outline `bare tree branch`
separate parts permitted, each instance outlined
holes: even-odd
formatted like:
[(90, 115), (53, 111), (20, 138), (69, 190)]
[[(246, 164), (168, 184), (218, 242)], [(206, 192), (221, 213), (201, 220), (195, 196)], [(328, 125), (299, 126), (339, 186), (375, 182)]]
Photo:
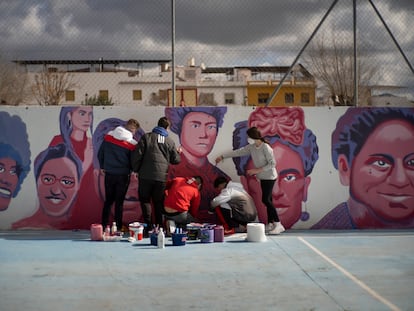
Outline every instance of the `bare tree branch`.
[(76, 83), (73, 80), (73, 74), (66, 72), (55, 72), (43, 71), (42, 73), (36, 74), (34, 78), (34, 82), (31, 87), (32, 92), (37, 101), (39, 105), (59, 105), (65, 95), (66, 90), (76, 87)]
[(20, 71), (19, 72), (18, 68), (11, 63), (3, 61), (0, 56), (0, 104), (5, 105), (12, 105), (16, 106), (22, 104), (28, 96), (28, 90), (27, 86), (28, 76), (26, 72)]
[[(353, 49), (345, 45), (340, 43), (333, 29), (328, 40), (324, 33), (320, 39), (312, 43), (310, 48), (305, 57), (305, 63), (317, 80), (321, 83), (324, 90), (324, 95), (326, 103), (328, 98), (334, 102), (334, 105), (343, 106), (353, 105), (354, 101), (354, 86)], [(358, 101), (367, 105), (369, 94), (367, 87), (373, 80), (377, 72), (376, 68), (369, 65), (361, 53), (359, 53), (357, 62), (358, 70), (357, 82), (360, 89)]]

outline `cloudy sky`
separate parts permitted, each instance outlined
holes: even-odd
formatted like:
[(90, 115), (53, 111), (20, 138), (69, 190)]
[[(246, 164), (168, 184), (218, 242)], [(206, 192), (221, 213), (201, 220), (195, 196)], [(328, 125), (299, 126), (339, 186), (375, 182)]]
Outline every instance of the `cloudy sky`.
[[(0, 20), (1, 56), (7, 59), (97, 59), (101, 58), (171, 59), (171, 0), (67, 0), (63, 1), (45, 0), (14, 0), (0, 2)], [(289, 66), (293, 61), (334, 1), (330, 0), (175, 0), (176, 13), (175, 36), (176, 64), (185, 64), (190, 57), (194, 57), (197, 64), (204, 63), (208, 66), (271, 65)], [(413, 74), (385, 29), (368, 0), (358, 0), (358, 31), (359, 49), (383, 69), (384, 83), (414, 83)], [(371, 0), (380, 12), (411, 64), (414, 64), (414, 0)], [(316, 35), (315, 39), (334, 35), (337, 41), (344, 45), (352, 44), (352, 0), (339, 0)]]

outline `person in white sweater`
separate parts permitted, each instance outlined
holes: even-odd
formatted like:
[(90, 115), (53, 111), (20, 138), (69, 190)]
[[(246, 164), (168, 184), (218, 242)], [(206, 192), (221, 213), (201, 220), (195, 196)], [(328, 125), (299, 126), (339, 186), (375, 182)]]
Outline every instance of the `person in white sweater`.
[(253, 199), (246, 191), (241, 183), (231, 181), (222, 175), (214, 180), (214, 188), (221, 192), (211, 201), (210, 212), (215, 211), (219, 220), (221, 221), (225, 230), (225, 235), (235, 233), (235, 229), (240, 229), (245, 232), (248, 223), (251, 222), (257, 221), (257, 210)]
[(254, 168), (247, 170), (247, 175), (254, 175), (260, 182), (262, 193), (262, 203), (266, 206), (268, 222), (266, 228), (267, 234), (279, 234), (286, 230), (281, 223), (278, 216), (277, 211), (273, 204), (272, 197), (272, 191), (278, 176), (276, 169), (276, 163), (272, 148), (261, 135), (260, 131), (255, 127), (251, 127), (246, 132), (249, 138), (249, 144), (243, 147), (223, 154), (216, 158), (216, 164), (222, 161), (226, 158), (238, 157), (250, 155), (254, 164)]

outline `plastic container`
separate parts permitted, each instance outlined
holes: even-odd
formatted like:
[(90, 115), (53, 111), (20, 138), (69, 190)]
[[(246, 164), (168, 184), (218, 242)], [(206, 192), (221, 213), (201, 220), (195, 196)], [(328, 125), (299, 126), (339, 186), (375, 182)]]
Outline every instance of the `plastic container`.
[(143, 238), (144, 227), (142, 226), (140, 226), (137, 231), (137, 235), (136, 239), (138, 240), (142, 240)]
[(101, 224), (92, 224), (90, 228), (91, 234), (91, 240), (94, 241), (102, 241), (103, 239), (103, 228)]
[(158, 242), (158, 235), (157, 233), (153, 231), (152, 233), (151, 231), (150, 238), (150, 245), (157, 246)]
[(116, 235), (114, 234), (118, 231), (117, 227), (116, 222), (113, 222), (111, 230), (111, 234), (114, 235)]
[(214, 228), (214, 242), (224, 242), (224, 227), (221, 225), (216, 225)]
[(111, 234), (111, 230), (109, 225), (107, 225), (105, 229), (104, 236), (110, 236)]
[(193, 226), (189, 224), (188, 224), (186, 228), (187, 230), (187, 240), (197, 240), (199, 237), (200, 226)]
[(213, 227), (204, 227), (200, 229), (200, 239), (201, 243), (213, 243), (214, 241), (214, 231)]
[(248, 223), (247, 226), (247, 236), (246, 240), (250, 242), (263, 242), (267, 240), (266, 238), (265, 231), (265, 225), (262, 223)]
[(134, 223), (130, 223), (128, 224), (129, 234), (130, 232), (130, 237), (132, 237), (136, 238), (136, 231), (139, 227), (141, 224), (138, 222), (132, 222)]
[(187, 234), (185, 233), (173, 233), (172, 236), (172, 240), (173, 246), (184, 246), (186, 243), (187, 238)]
[(160, 228), (160, 230), (158, 234), (157, 240), (157, 244), (158, 248), (165, 248), (165, 235), (163, 229), (164, 228)]
[(133, 222), (135, 223), (130, 223), (129, 226), (130, 237), (135, 239), (136, 240), (142, 240), (143, 238), (143, 233), (144, 227), (138, 222)]

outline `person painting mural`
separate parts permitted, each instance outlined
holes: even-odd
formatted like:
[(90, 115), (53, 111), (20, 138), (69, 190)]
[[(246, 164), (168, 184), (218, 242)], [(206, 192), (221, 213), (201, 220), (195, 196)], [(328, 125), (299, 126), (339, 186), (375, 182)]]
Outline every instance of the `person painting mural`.
[(176, 177), (167, 181), (165, 194), (164, 207), (164, 215), (167, 221), (167, 233), (171, 234), (174, 232), (174, 228), (181, 228), (185, 230), (187, 224), (197, 221), (199, 207), (201, 199), (200, 191), (203, 185), (203, 179), (199, 176), (193, 176), (191, 177)]
[(115, 220), (117, 227), (121, 230), (123, 223), (123, 206), (126, 193), (129, 185), (132, 168), (130, 159), (133, 151), (135, 149), (137, 142), (133, 137), (140, 126), (137, 120), (133, 119), (129, 119), (125, 126), (119, 126), (109, 132), (104, 138), (98, 152), (98, 158), (102, 174), (105, 174), (105, 199), (102, 214), (102, 225), (104, 229), (108, 224), (112, 206), (114, 203), (115, 215)]
[[(247, 144), (246, 129), (250, 126), (260, 127), (262, 135), (268, 140), (273, 150), (277, 165), (278, 177), (272, 191), (273, 200), (282, 223), (285, 228), (290, 228), (300, 221), (306, 222), (310, 217), (306, 207), (306, 202), (308, 198), (308, 192), (311, 182), (311, 174), (319, 157), (319, 150), (316, 137), (311, 130), (305, 126), (305, 117), (303, 109), (298, 107), (279, 108), (273, 107), (258, 107), (251, 113), (248, 120), (236, 123), (233, 133), (233, 148), (237, 149)], [(247, 170), (253, 167), (252, 159), (248, 156), (233, 159), (242, 184), (254, 199), (258, 212), (259, 221), (265, 222), (267, 217), (266, 209), (261, 200), (262, 193), (258, 180), (253, 176), (246, 174)]]
[[(153, 224), (163, 227), (163, 217), (165, 190), (168, 173), (168, 168), (170, 164), (174, 165), (180, 163), (181, 159), (180, 155), (181, 149), (177, 149), (174, 141), (169, 136), (168, 130), (170, 123), (167, 117), (161, 117), (158, 121), (157, 126), (153, 128), (151, 132), (147, 133), (141, 137), (132, 155), (131, 160), (133, 172), (138, 173), (139, 185), (139, 197), (144, 220), (146, 224), (144, 234), (148, 235), (148, 230), (152, 229)], [(154, 205), (155, 223), (153, 222), (152, 213), (152, 204)]]
[[(98, 152), (104, 140), (105, 135), (119, 127), (125, 127), (127, 124), (127, 120), (123, 120), (118, 118), (107, 118), (98, 123), (98, 124), (94, 131), (93, 138), (93, 143), (95, 154), (93, 162), (94, 172), (94, 195), (93, 193), (94, 200), (92, 204), (99, 208), (98, 214), (102, 221), (102, 206), (104, 203), (106, 195), (105, 188), (105, 174), (101, 171), (98, 156)], [(123, 203), (122, 227), (117, 227), (121, 230), (128, 227), (129, 223), (136, 222), (143, 222), (142, 214), (138, 194), (138, 179), (135, 174), (131, 174), (127, 191)], [(132, 141), (138, 141), (145, 133), (141, 127), (139, 127), (132, 138), (125, 132), (127, 134), (126, 139)], [(109, 217), (111, 219), (115, 219), (115, 216), (112, 212)], [(112, 207), (111, 212), (115, 210)]]
[(266, 230), (268, 234), (280, 234), (286, 230), (280, 221), (275, 207), (273, 204), (272, 191), (278, 175), (276, 168), (276, 163), (272, 148), (266, 140), (262, 136), (257, 127), (250, 127), (246, 132), (249, 139), (249, 144), (240, 148), (223, 154), (215, 159), (218, 164), (226, 158), (240, 157), (249, 155), (252, 159), (253, 166), (246, 171), (247, 175), (256, 177), (260, 182), (262, 194), (262, 203), (266, 206), (267, 216), (267, 223)]
[(224, 228), (224, 234), (227, 235), (235, 233), (237, 231), (246, 232), (248, 223), (257, 221), (257, 211), (252, 197), (247, 193), (242, 184), (229, 180), (224, 177), (218, 177), (214, 182), (214, 186), (220, 193), (212, 200), (211, 204), (210, 211), (217, 213), (218, 216)]

